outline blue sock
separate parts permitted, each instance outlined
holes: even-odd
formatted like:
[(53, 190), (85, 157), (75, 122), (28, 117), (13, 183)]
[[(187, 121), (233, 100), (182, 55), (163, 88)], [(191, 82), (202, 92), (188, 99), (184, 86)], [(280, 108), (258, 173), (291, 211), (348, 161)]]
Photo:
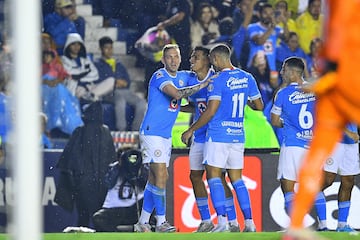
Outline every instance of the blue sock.
[(152, 195), (152, 191), (153, 185), (148, 182), (146, 185), (144, 192), (143, 202), (143, 206), (142, 208), (147, 212), (152, 213), (152, 212), (154, 208), (154, 203)]
[(226, 215), (225, 204), (225, 192), (222, 183), (221, 179), (218, 177), (214, 178), (212, 178), (208, 180), (208, 182), (210, 190), (210, 194), (212, 201), (214, 207), (218, 216), (221, 215), (225, 216)]
[(290, 214), (293, 200), (294, 196), (294, 192), (288, 192), (284, 194), (285, 205), (285, 209), (288, 215)]
[(226, 208), (226, 212), (228, 219), (228, 221), (235, 220), (236, 218), (236, 212), (234, 204), (234, 200), (232, 196), (228, 198), (226, 198), (225, 206)]
[(349, 213), (350, 205), (350, 201), (346, 201), (342, 202), (338, 202), (338, 222), (345, 222), (346, 224), (347, 220)]
[(315, 202), (315, 207), (318, 217), (320, 221), (325, 220), (326, 220), (326, 200), (323, 192), (319, 192), (316, 197)]
[(232, 183), (233, 186), (235, 190), (240, 207), (244, 216), (244, 219), (252, 219), (252, 212), (251, 207), (249, 194), (248, 190), (245, 185), (242, 179), (240, 179), (235, 182)]
[(202, 220), (210, 220), (211, 218), (209, 210), (208, 199), (209, 198), (205, 197), (203, 198), (196, 198), (196, 202), (198, 209), (199, 212)]
[(157, 216), (165, 216), (166, 208), (166, 193), (165, 189), (160, 188), (156, 186), (153, 186), (152, 193), (154, 204)]

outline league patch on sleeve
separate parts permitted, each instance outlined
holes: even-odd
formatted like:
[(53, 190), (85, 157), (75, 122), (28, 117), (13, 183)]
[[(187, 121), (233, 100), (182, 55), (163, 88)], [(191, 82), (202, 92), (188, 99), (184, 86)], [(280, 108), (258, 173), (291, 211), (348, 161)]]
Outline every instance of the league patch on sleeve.
[(158, 71), (156, 75), (156, 79), (158, 79), (164, 76), (162, 72), (160, 71)]

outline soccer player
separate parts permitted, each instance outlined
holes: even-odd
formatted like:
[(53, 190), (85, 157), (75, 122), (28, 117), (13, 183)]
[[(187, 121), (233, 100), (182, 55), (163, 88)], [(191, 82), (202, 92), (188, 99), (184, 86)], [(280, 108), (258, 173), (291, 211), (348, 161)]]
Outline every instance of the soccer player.
[[(358, 146), (359, 137), (356, 124), (348, 124), (341, 142), (337, 144), (334, 152), (326, 161), (324, 166), (325, 176), (325, 180), (323, 186), (323, 190), (332, 185), (337, 175), (341, 175), (341, 183), (338, 194), (338, 223), (336, 231), (341, 232), (354, 232), (356, 231), (347, 224), (347, 219), (349, 214), (351, 194), (354, 185), (355, 175), (360, 174), (359, 155), (359, 144)], [(324, 220), (319, 222), (319, 229), (327, 230), (326, 219), (326, 202), (324, 201), (320, 203), (322, 215), (325, 216)]]
[(303, 230), (303, 219), (305, 215), (309, 210), (315, 198), (315, 196), (321, 188), (323, 177), (321, 173), (323, 164), (332, 152), (337, 142), (339, 142), (348, 123), (353, 122), (360, 125), (360, 79), (359, 74), (356, 74), (356, 70), (360, 68), (360, 32), (357, 30), (360, 22), (360, 15), (358, 9), (360, 9), (360, 1), (356, 0), (348, 0), (345, 2), (333, 0), (328, 0), (329, 13), (326, 31), (327, 35), (325, 39), (323, 55), (328, 62), (327, 68), (328, 72), (324, 75), (313, 85), (306, 89), (313, 91), (317, 94), (316, 111), (316, 118), (313, 138), (308, 152), (303, 161), (299, 175), (299, 189), (294, 199), (293, 209), (291, 215), (291, 222), (290, 227), (283, 239), (289, 240), (301, 238), (304, 239), (317, 239), (317, 237)]
[[(203, 179), (205, 168), (203, 164), (202, 165), (207, 125), (205, 125), (194, 132), (194, 138), (190, 148), (189, 156), (190, 166), (190, 178), (194, 192), (197, 206), (202, 221), (196, 231), (197, 232), (208, 232), (212, 231), (214, 227), (209, 210), (208, 201), (208, 194)], [(209, 49), (201, 46), (196, 46), (191, 53), (190, 62), (191, 70), (195, 72), (197, 76), (195, 84), (201, 83), (215, 74), (214, 70), (211, 67), (209, 56)], [(195, 112), (194, 122), (195, 122), (206, 109), (207, 99), (207, 90), (205, 88), (189, 97), (189, 104), (181, 107), (180, 111)], [(226, 208), (229, 224), (229, 232), (238, 232), (240, 231), (236, 216), (236, 213), (233, 196), (230, 188), (225, 180), (225, 173), (224, 171), (221, 178), (224, 185), (226, 196)]]
[(248, 99), (255, 110), (263, 110), (263, 104), (260, 93), (257, 87), (256, 82), (252, 75), (240, 69), (236, 68), (231, 64), (230, 57), (230, 50), (225, 44), (219, 44), (212, 48), (210, 52), (210, 59), (212, 64), (216, 70), (220, 71), (219, 75), (213, 79), (213, 83), (208, 85), (208, 102), (206, 110), (197, 121), (192, 124), (189, 129), (182, 134), (182, 141), (186, 144), (195, 131), (208, 123), (207, 136), (204, 151), (204, 161), (208, 182), (210, 189), (210, 195), (218, 217), (218, 223), (213, 231), (218, 232), (225, 231), (227, 227), (226, 218), (224, 186), (221, 181), (222, 169), (226, 169), (237, 196), (239, 204), (242, 210), (245, 220), (245, 227), (244, 231), (256, 231), (252, 216), (250, 200), (248, 191), (242, 179), (243, 160), (244, 152), (244, 130), (243, 125), (244, 107)]
[(194, 86), (187, 87), (189, 79), (196, 75), (183, 71), (177, 71), (180, 65), (181, 59), (180, 51), (178, 45), (174, 44), (164, 45), (162, 62), (165, 66), (154, 73), (149, 83), (148, 96), (148, 108), (140, 128), (140, 143), (143, 156), (143, 163), (150, 163), (150, 171), (148, 181), (144, 193), (144, 197), (141, 215), (138, 222), (134, 226), (134, 231), (139, 232), (151, 232), (151, 227), (149, 224), (149, 218), (155, 207), (157, 222), (155, 232), (172, 232), (176, 231), (175, 227), (170, 225), (166, 220), (166, 196), (165, 189), (168, 176), (167, 168), (169, 164), (171, 153), (171, 131), (179, 111), (181, 98), (187, 97), (203, 88), (207, 86), (208, 82), (206, 81)]
[(280, 72), (282, 78), (288, 85), (277, 92), (273, 106), (271, 110), (271, 124), (275, 127), (283, 128), (283, 141), (281, 144), (277, 175), (277, 179), (280, 180), (281, 187), (285, 200), (285, 209), (289, 214), (294, 194), (294, 188), (301, 163), (302, 157), (308, 148), (309, 142), (312, 138), (314, 119), (313, 115), (314, 111), (315, 96), (311, 93), (305, 93), (300, 89), (304, 81), (303, 76), (305, 67), (304, 62), (301, 58), (295, 57), (291, 57), (284, 60), (282, 68)]

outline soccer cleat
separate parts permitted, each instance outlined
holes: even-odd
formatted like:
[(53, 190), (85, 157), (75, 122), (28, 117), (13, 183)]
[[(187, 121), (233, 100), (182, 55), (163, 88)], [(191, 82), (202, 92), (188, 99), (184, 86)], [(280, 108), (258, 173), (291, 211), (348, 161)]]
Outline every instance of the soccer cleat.
[(161, 225), (157, 226), (156, 226), (155, 230), (156, 232), (167, 233), (171, 233), (176, 231), (176, 228), (168, 223), (167, 221), (163, 222)]
[(147, 223), (143, 224), (142, 224), (138, 222), (135, 224), (134, 225), (134, 232), (152, 232), (151, 229), (151, 225)]
[(240, 232), (240, 228), (238, 224), (234, 224), (230, 222), (229, 222), (228, 226), (228, 230), (231, 232)]
[(211, 221), (207, 221), (205, 222), (201, 222), (199, 226), (196, 231), (193, 232), (209, 232), (214, 229), (215, 226), (214, 225)]
[(345, 227), (338, 227), (336, 228), (336, 232), (358, 232), (352, 228), (348, 225), (343, 226)]
[(245, 227), (243, 231), (244, 232), (256, 232), (256, 228), (254, 224), (252, 223), (253, 224), (245, 225)]
[(330, 230), (326, 227), (322, 228), (319, 228), (315, 231), (321, 232), (325, 231), (329, 231)]
[(227, 232), (229, 231), (228, 226), (227, 224), (223, 224), (221, 225), (217, 224), (210, 232), (212, 233), (221, 232)]

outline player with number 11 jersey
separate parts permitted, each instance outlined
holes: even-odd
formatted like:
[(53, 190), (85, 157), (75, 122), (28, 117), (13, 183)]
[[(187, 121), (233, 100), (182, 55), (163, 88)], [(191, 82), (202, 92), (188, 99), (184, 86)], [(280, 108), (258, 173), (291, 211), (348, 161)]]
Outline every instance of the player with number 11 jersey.
[(220, 105), (217, 112), (208, 124), (207, 139), (214, 142), (235, 143), (245, 143), (245, 136), (243, 123), (244, 119), (244, 108), (249, 98), (250, 101), (261, 98), (261, 96), (254, 78), (251, 74), (237, 68), (228, 68), (222, 70), (217, 78), (215, 78), (213, 83), (208, 86), (208, 100), (220, 100)]

